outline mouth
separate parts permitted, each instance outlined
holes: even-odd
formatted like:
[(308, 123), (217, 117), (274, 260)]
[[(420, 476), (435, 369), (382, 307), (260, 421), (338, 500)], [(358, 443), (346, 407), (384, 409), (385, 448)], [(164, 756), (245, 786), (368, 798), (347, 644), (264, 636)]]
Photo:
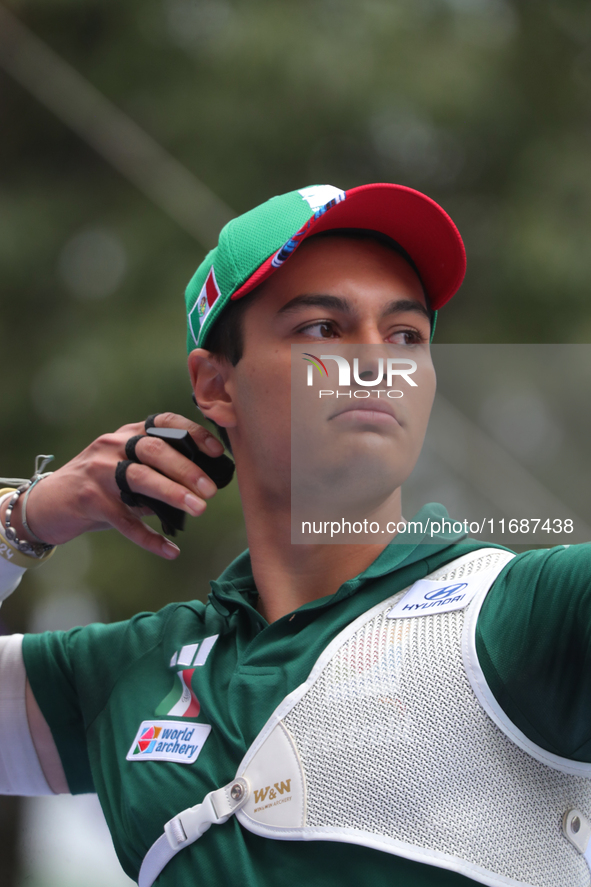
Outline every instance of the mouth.
[(385, 425), (400, 424), (396, 417), (393, 406), (386, 401), (382, 401), (378, 398), (373, 398), (369, 398), (359, 399), (349, 404), (330, 416), (330, 420), (337, 420), (340, 422), (366, 424), (381, 425)]

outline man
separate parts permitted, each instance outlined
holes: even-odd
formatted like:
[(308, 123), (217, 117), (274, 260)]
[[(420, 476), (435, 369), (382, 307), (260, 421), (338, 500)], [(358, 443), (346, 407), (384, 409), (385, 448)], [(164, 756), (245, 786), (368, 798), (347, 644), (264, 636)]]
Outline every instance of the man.
[[(312, 352), (347, 345), (428, 349), (434, 314), (457, 290), (464, 273), (463, 246), (452, 221), (429, 198), (399, 186), (375, 185), (342, 192), (324, 185), (274, 199), (229, 224), (187, 289), (191, 382), (202, 414), (225, 431), (235, 459), (250, 548), (213, 584), (209, 603), (171, 604), (158, 614), (141, 614), (126, 623), (3, 640), (0, 646), (0, 781), (3, 791), (30, 793), (98, 791), (124, 870), (136, 879), (146, 853), (157, 839), (165, 855), (144, 877), (160, 885), (291, 882), (439, 885), (486, 884), (589, 885), (589, 869), (584, 855), (591, 826), (591, 730), (588, 616), (591, 599), (588, 545), (531, 552), (512, 558), (509, 552), (451, 534), (427, 546), (420, 538), (397, 544), (291, 545), (290, 381), (293, 344)], [(141, 422), (100, 438), (71, 462), (17, 496), (8, 493), (0, 507), (2, 524), (35, 547), (28, 555), (18, 553), (14, 535), (3, 543), (4, 589), (14, 586), (23, 567), (79, 533), (112, 526), (151, 552), (173, 559), (179, 551), (122, 503), (114, 476), (130, 438), (145, 433)], [(423, 365), (421, 409), (381, 416), (362, 408), (329, 416), (330, 432), (346, 454), (378, 451), (371, 471), (393, 468), (397, 483), (386, 492), (396, 525), (402, 524), (400, 484), (417, 459), (435, 386), (429, 362)], [(200, 516), (216, 488), (197, 466), (159, 440), (141, 436), (125, 477), (130, 490)], [(202, 822), (216, 823), (194, 844), (176, 814), (230, 785), (228, 821), (219, 813)], [(223, 448), (207, 431), (179, 415), (160, 414), (156, 426), (187, 428), (202, 451), (219, 456)], [(272, 775), (277, 756), (264, 743), (281, 728), (295, 748), (288, 779)], [(428, 615), (411, 616), (418, 593), (445, 604)], [(307, 787), (299, 822), (292, 824), (298, 773)], [(444, 509), (427, 505), (414, 520), (442, 517)], [(251, 806), (238, 810), (244, 772)], [(462, 604), (448, 598), (460, 585), (471, 593)], [(459, 627), (473, 623), (462, 658)], [(251, 780), (253, 760), (263, 781)], [(323, 680), (324, 696), (313, 701)]]

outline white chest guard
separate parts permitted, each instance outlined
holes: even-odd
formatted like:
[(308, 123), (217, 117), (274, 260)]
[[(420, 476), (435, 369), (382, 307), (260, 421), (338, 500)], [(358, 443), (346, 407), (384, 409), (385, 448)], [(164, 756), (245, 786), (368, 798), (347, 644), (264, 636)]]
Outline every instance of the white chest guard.
[(474, 639), (477, 616), (489, 587), (513, 555), (498, 549), (482, 549), (458, 559), (363, 614), (335, 638), (319, 658), (306, 682), (283, 700), (247, 752), (233, 783), (208, 795), (204, 802), (172, 819), (145, 858), (139, 878), (140, 887), (148, 887), (173, 855), (201, 835), (213, 823), (224, 823), (234, 812), (242, 825), (255, 834), (282, 840), (325, 840), (359, 844), (461, 873), (482, 884), (521, 887), (589, 887), (591, 879), (585, 852), (591, 831), (591, 765), (560, 758), (534, 745), (508, 721), (487, 686), (477, 660)]

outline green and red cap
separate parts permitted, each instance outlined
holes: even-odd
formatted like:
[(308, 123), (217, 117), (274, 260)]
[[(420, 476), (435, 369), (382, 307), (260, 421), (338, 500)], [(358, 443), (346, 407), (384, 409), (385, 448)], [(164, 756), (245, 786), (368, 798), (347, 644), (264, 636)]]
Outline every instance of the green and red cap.
[(453, 221), (435, 201), (416, 190), (396, 184), (383, 183), (363, 185), (344, 191), (329, 185), (316, 185), (277, 196), (232, 220), (222, 229), (217, 247), (210, 251), (191, 280), (186, 290), (188, 332), (187, 341), (188, 350), (205, 346), (213, 325), (223, 319), (223, 313), (230, 301), (244, 297), (283, 265), (307, 237), (325, 231), (342, 228), (365, 229), (379, 232), (397, 242), (413, 261), (420, 276), (433, 310), (438, 310), (456, 293), (465, 275), (466, 259), (463, 241)]

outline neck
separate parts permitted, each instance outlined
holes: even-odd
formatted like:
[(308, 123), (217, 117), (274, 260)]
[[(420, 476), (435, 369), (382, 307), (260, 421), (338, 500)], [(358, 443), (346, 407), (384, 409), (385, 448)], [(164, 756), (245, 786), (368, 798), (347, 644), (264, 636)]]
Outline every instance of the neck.
[[(242, 502), (254, 579), (259, 595), (259, 611), (271, 623), (306, 603), (334, 594), (345, 581), (354, 577), (367, 568), (383, 550), (388, 542), (377, 544), (291, 544), (291, 511), (289, 494), (285, 501), (267, 496), (259, 484), (250, 481), (239, 476)], [(401, 520), (400, 507), (400, 491), (396, 490), (388, 511), (390, 519)]]

